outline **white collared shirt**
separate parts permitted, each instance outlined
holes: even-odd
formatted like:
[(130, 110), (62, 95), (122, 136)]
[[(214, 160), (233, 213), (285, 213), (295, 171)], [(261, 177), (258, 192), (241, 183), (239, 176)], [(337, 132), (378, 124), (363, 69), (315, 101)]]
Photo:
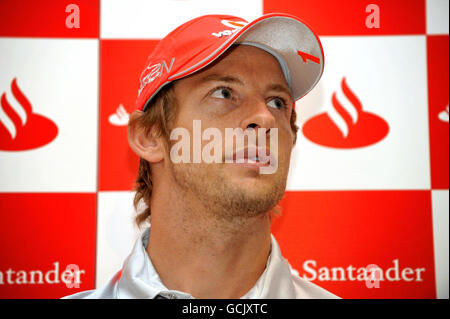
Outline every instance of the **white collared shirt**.
[[(108, 283), (104, 287), (86, 291), (64, 297), (66, 299), (78, 299), (82, 298), (99, 299), (114, 299), (119, 298), (136, 299), (153, 299), (156, 297), (161, 297), (171, 299), (194, 299), (191, 295), (187, 293), (175, 290), (171, 290), (165, 287), (154, 267), (146, 251), (150, 232), (148, 227), (137, 241), (131, 253), (124, 262), (122, 270), (118, 271)], [(310, 282), (300, 277), (296, 271), (292, 269), (287, 260), (282, 257), (280, 249), (273, 235), (271, 235), (271, 251), (266, 266), (265, 270), (251, 290), (240, 299), (301, 299), (308, 298), (319, 299), (338, 298), (337, 296)]]

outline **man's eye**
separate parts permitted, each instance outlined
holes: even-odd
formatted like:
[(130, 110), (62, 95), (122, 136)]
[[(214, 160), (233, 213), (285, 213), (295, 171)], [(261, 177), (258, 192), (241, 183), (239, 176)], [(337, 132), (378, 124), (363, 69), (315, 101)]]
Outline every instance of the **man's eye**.
[(212, 94), (211, 95), (212, 97), (217, 98), (231, 99), (232, 98), (232, 94), (231, 89), (225, 88), (219, 88), (215, 90), (214, 90)]
[(286, 107), (286, 101), (285, 103), (284, 99), (276, 97), (272, 99), (266, 104), (270, 107), (278, 109), (284, 109), (282, 108)]

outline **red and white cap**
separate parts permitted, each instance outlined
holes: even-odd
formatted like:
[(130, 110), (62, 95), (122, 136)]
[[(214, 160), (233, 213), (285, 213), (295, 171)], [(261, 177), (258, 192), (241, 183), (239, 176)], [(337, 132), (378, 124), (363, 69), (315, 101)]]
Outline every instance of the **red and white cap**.
[(219, 57), (234, 44), (242, 44), (255, 46), (273, 55), (278, 61), (295, 100), (299, 99), (309, 92), (318, 82), (323, 72), (324, 66), (324, 55), (321, 43), (318, 37), (311, 28), (297, 17), (285, 14), (267, 14), (249, 23), (242, 18), (225, 15), (207, 15), (196, 18), (185, 23), (174, 30), (161, 40), (148, 59), (145, 68), (140, 77), (140, 86), (136, 104), (137, 109), (145, 111), (147, 106), (160, 89), (169, 83), (190, 75), (208, 65)]

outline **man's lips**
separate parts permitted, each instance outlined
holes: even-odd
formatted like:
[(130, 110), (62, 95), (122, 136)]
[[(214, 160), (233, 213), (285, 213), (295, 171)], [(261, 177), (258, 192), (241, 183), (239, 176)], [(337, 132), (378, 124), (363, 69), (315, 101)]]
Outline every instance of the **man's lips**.
[(268, 166), (273, 164), (275, 160), (275, 156), (270, 152), (270, 150), (264, 147), (249, 146), (244, 148), (240, 149), (233, 153), (232, 157), (227, 155), (225, 158), (225, 163), (229, 163), (240, 164), (247, 166), (259, 167)]

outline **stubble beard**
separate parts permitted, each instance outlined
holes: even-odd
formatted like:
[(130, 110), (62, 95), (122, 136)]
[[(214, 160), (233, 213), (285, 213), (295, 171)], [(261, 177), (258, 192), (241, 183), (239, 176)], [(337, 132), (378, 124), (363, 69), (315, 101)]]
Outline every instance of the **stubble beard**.
[(254, 187), (250, 187), (246, 188), (239, 184), (230, 180), (224, 166), (229, 164), (182, 163), (178, 164), (170, 163), (170, 170), (175, 182), (182, 192), (187, 197), (192, 196), (198, 199), (203, 206), (208, 217), (218, 220), (224, 220), (238, 224), (244, 222), (249, 219), (265, 214), (269, 214), (272, 209), (281, 199), (285, 191), (287, 174), (287, 169), (283, 169), (283, 165), (278, 166), (277, 172), (270, 175), (263, 175), (255, 176)]

